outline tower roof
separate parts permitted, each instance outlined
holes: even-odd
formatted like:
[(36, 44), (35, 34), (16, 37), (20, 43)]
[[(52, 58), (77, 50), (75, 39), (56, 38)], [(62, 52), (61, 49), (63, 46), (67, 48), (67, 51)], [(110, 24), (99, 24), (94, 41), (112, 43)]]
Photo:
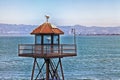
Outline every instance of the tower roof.
[(64, 34), (64, 32), (55, 26), (50, 23), (46, 22), (44, 23), (43, 24), (39, 26), (30, 33), (32, 34)]
[(52, 24), (48, 22), (49, 16), (46, 15), (45, 18), (46, 16), (46, 22), (39, 26), (30, 33), (33, 34), (63, 34), (65, 33), (54, 25), (52, 25)]

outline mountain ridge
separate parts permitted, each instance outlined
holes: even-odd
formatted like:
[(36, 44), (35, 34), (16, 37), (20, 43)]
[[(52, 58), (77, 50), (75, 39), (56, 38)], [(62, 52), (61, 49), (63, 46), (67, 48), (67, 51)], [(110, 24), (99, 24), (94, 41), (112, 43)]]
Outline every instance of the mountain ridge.
[[(59, 28), (66, 34), (64, 35), (72, 35), (73, 33), (72, 29), (73, 30), (75, 27), (76, 34), (81, 35), (120, 35), (120, 26), (112, 27), (107, 27), (93, 26), (89, 27), (81, 25), (75, 25), (73, 26), (56, 26)], [(30, 34), (32, 31), (33, 30), (37, 27), (39, 26), (37, 25), (32, 25), (18, 24), (8, 24), (0, 23), (0, 35), (4, 36), (5, 35), (12, 35), (21, 36), (30, 35)]]

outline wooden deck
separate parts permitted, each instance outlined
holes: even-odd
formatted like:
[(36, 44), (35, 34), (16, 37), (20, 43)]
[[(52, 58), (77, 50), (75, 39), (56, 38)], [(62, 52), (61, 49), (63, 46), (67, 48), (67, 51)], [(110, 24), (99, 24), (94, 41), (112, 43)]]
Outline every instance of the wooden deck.
[(28, 57), (41, 58), (60, 58), (67, 57), (78, 56), (74, 53), (66, 53), (60, 54), (56, 53), (44, 54), (37, 54), (33, 53), (35, 54), (31, 53), (32, 54), (28, 53), (29, 54), (26, 53), (24, 54), (19, 54), (19, 56), (24, 57)]
[(71, 45), (69, 44), (53, 45), (41, 45), (27, 44), (23, 44), (19, 45), (18, 49), (19, 47), (18, 51), (19, 50), (18, 54), (19, 53), (18, 55), (22, 57), (27, 57), (42, 58), (57, 58), (68, 57), (77, 56), (76, 51), (76, 45), (74, 44)]

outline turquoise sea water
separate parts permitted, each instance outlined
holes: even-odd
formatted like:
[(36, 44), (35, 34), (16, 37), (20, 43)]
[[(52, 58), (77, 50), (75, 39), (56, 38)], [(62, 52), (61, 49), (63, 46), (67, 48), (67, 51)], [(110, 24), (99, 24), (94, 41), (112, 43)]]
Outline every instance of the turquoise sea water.
[[(64, 72), (65, 78), (65, 80), (120, 80), (120, 36), (80, 36), (78, 37), (77, 38), (77, 57), (73, 57), (65, 58), (62, 59)], [(29, 37), (25, 36), (27, 37), (0, 37), (0, 80), (30, 80), (31, 72), (32, 71), (33, 59), (31, 58), (27, 58), (19, 57), (18, 54), (18, 44), (29, 44), (34, 43), (34, 37)], [(73, 41), (73, 37), (69, 36), (62, 36), (61, 39), (61, 43), (72, 43)]]

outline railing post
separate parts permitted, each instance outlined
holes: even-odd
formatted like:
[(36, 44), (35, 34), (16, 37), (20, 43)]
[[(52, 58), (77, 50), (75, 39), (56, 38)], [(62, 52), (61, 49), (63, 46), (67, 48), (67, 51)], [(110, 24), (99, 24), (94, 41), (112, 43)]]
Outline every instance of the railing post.
[(61, 45), (61, 55), (63, 52), (63, 45)]
[(34, 53), (34, 49), (32, 44), (31, 47), (32, 45), (32, 53)]
[(58, 53), (60, 53), (60, 45), (58, 45), (57, 50), (58, 48)]
[(53, 53), (54, 51), (54, 46), (56, 46), (52, 44), (51, 46), (50, 44), (50, 52)]
[(45, 46), (41, 45), (41, 52), (42, 54), (46, 51), (44, 51), (44, 47)]
[(47, 53), (47, 45), (46, 47), (46, 55)]

